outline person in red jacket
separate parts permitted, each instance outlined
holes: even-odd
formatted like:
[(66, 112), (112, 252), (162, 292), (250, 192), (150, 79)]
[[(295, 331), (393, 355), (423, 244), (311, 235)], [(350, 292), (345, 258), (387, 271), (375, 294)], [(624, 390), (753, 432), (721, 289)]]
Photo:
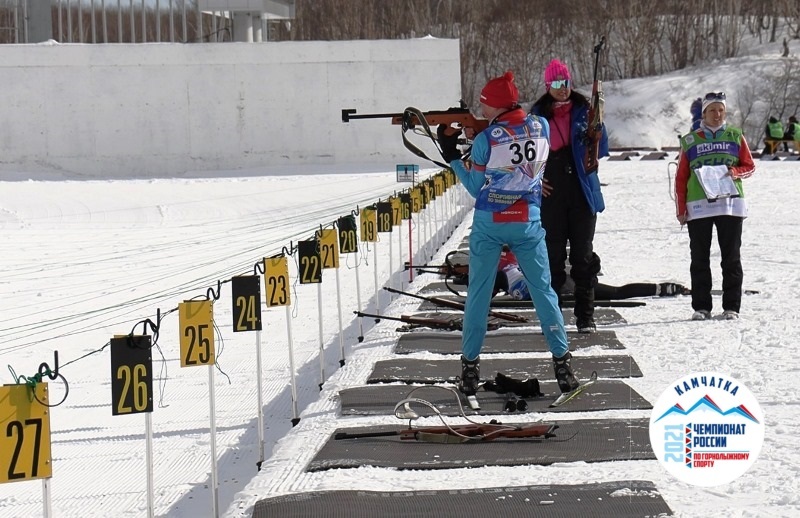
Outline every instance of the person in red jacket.
[[(688, 295), (690, 291), (681, 284), (670, 282), (660, 283), (631, 283), (619, 286), (598, 283), (595, 289), (597, 300), (617, 300), (643, 297)], [(504, 248), (498, 269), (494, 290), (495, 295), (502, 291), (516, 300), (531, 300), (524, 278), (514, 255), (511, 251)], [(574, 284), (570, 283), (569, 277), (562, 288), (560, 295), (561, 300), (569, 300), (574, 298)]]

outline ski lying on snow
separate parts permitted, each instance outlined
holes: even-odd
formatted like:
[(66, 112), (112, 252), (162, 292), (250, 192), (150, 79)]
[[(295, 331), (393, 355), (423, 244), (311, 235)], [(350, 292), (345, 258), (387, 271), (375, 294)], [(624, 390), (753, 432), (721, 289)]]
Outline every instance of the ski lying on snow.
[(592, 374), (588, 380), (580, 382), (579, 386), (571, 391), (564, 393), (558, 396), (555, 401), (549, 405), (549, 408), (557, 407), (562, 405), (573, 399), (583, 392), (587, 388), (594, 384), (597, 380), (597, 372), (593, 370)]
[(476, 396), (477, 395), (469, 395), (465, 396), (468, 404), (472, 410), (480, 410), (480, 404)]

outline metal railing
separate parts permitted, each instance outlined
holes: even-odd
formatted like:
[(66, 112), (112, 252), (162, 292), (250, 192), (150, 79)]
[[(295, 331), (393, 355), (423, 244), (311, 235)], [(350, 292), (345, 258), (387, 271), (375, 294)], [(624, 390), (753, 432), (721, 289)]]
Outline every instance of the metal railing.
[(0, 0), (0, 43), (23, 43), (27, 41), (25, 26), (27, 15), (28, 0)]
[[(29, 39), (36, 25), (50, 23), (52, 30), (52, 39), (62, 43), (132, 43), (155, 42), (216, 42), (232, 40), (233, 15), (228, 12), (200, 12), (198, 0), (0, 0), (0, 43), (37, 43)], [(49, 2), (51, 9), (48, 17), (46, 12), (31, 13), (34, 2)]]

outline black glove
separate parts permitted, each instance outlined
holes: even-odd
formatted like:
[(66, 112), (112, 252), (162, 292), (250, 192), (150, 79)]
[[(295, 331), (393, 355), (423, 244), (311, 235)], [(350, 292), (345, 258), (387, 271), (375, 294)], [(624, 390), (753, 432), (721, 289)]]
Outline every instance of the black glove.
[(666, 282), (659, 284), (659, 288), (658, 295), (662, 297), (668, 296), (687, 295), (691, 294), (690, 290), (682, 285), (675, 283)]
[[(462, 154), (457, 148), (460, 131), (443, 124), (440, 124), (437, 129), (437, 135), (440, 148), (443, 159), (448, 163), (454, 160), (459, 160), (462, 158)], [(452, 134), (449, 132), (455, 132)]]
[(538, 380), (534, 378), (535, 379), (518, 380), (507, 376), (501, 373), (497, 373), (495, 380), (496, 392), (501, 393), (513, 393), (520, 397), (538, 397), (543, 395), (540, 391)]

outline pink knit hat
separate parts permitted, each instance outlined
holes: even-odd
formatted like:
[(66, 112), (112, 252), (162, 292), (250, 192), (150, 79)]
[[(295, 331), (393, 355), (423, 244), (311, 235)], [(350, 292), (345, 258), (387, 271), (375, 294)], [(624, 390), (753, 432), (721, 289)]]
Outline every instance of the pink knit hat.
[(544, 78), (546, 87), (549, 91), (552, 82), (555, 80), (562, 79), (570, 80), (571, 78), (569, 70), (566, 64), (554, 58), (547, 66), (544, 72)]
[(519, 93), (517, 88), (514, 83), (514, 76), (512, 71), (507, 71), (503, 76), (492, 79), (485, 85), (480, 94), (480, 102), (494, 108), (509, 109), (514, 107), (518, 103), (519, 97)]

